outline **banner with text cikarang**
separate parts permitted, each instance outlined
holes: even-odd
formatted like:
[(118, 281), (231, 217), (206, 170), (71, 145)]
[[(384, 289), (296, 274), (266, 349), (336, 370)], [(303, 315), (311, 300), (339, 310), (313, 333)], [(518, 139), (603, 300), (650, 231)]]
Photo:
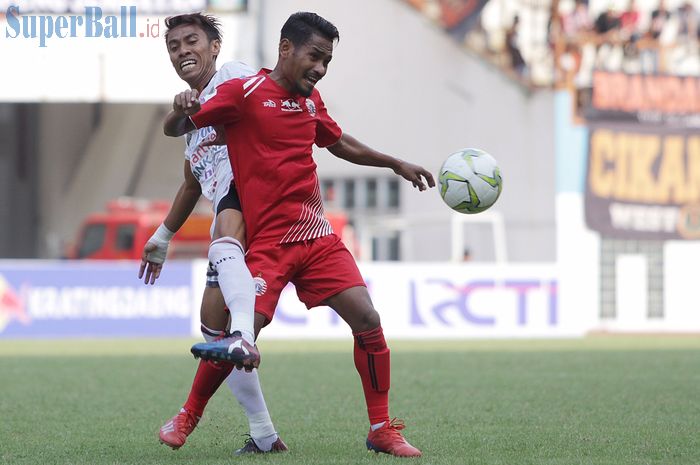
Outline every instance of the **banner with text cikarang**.
[(587, 226), (607, 237), (659, 240), (682, 239), (700, 239), (700, 117), (700, 79), (671, 76), (641, 76), (599, 72), (595, 76), (591, 105), (586, 112), (589, 129), (588, 160), (585, 187), (585, 214)]

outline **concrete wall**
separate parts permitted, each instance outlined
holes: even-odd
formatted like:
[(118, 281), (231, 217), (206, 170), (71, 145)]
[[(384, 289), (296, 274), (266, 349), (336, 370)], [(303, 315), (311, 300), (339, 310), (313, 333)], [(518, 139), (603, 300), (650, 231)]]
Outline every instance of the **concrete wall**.
[(88, 143), (92, 136), (95, 126), (99, 124), (100, 108), (98, 104), (43, 104), (39, 106), (39, 127), (38, 147), (40, 162), (38, 166), (38, 181), (37, 185), (39, 197), (38, 209), (40, 226), (38, 230), (37, 255), (44, 257), (60, 257), (64, 251), (66, 239), (60, 232), (70, 228), (71, 223), (65, 221), (67, 206), (64, 200), (74, 181)]
[(37, 176), (37, 139), (38, 105), (0, 104), (0, 257), (17, 258), (28, 258), (34, 256), (36, 245), (38, 216), (37, 203), (38, 199)]
[[(36, 249), (28, 256), (47, 257), (60, 257), (65, 251), (67, 245), (73, 242), (83, 219), (90, 213), (102, 211), (109, 200), (122, 196), (134, 195), (149, 198), (172, 198), (182, 180), (182, 141), (164, 137), (161, 127), (164, 106), (155, 104), (56, 104), (40, 104), (37, 128), (37, 151), (39, 160), (35, 184), (39, 198)], [(155, 169), (160, 163), (161, 169)]]

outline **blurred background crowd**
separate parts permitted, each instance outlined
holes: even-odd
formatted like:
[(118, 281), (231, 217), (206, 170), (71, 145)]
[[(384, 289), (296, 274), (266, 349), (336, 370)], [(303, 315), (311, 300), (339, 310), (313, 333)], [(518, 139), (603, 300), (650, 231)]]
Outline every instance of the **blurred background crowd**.
[[(464, 2), (445, 0), (409, 0), (414, 6), (452, 32), (453, 36), (470, 50), (484, 57), (498, 66), (509, 69), (513, 77), (528, 86), (571, 86), (584, 87), (590, 84), (591, 74), (594, 69), (635, 73), (665, 73), (677, 75), (698, 75), (700, 71), (698, 40), (700, 36), (700, 14), (697, 2), (689, 0), (527, 0), (523, 1), (499, 0), (488, 2)], [(465, 15), (458, 27), (454, 15)], [(467, 9), (464, 5), (478, 3), (478, 7)]]

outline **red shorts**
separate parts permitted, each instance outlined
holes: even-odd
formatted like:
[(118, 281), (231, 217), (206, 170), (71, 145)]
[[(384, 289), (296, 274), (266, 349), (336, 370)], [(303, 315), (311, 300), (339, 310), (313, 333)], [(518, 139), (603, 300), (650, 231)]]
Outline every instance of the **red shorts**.
[(287, 244), (252, 243), (246, 255), (246, 263), (255, 281), (256, 291), (255, 311), (264, 315), (269, 323), (273, 318), (281, 292), (290, 281), (295, 285), (298, 298), (309, 308), (321, 305), (326, 299), (350, 288), (366, 285), (358, 269), (354, 259), (337, 235), (332, 234), (315, 239)]

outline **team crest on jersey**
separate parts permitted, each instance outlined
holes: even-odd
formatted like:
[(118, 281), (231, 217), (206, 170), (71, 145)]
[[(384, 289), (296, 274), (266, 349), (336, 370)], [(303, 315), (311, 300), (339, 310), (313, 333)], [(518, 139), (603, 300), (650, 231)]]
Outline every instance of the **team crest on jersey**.
[(305, 103), (308, 111), (311, 116), (314, 117), (316, 116), (316, 109), (315, 105), (313, 101), (309, 99), (306, 99)]
[(255, 290), (256, 296), (260, 296), (264, 295), (267, 290), (267, 284), (265, 280), (260, 276), (257, 276), (253, 278), (255, 286)]
[(281, 101), (281, 107), (282, 111), (292, 111), (297, 112), (302, 110), (298, 102), (293, 99), (287, 99)]

